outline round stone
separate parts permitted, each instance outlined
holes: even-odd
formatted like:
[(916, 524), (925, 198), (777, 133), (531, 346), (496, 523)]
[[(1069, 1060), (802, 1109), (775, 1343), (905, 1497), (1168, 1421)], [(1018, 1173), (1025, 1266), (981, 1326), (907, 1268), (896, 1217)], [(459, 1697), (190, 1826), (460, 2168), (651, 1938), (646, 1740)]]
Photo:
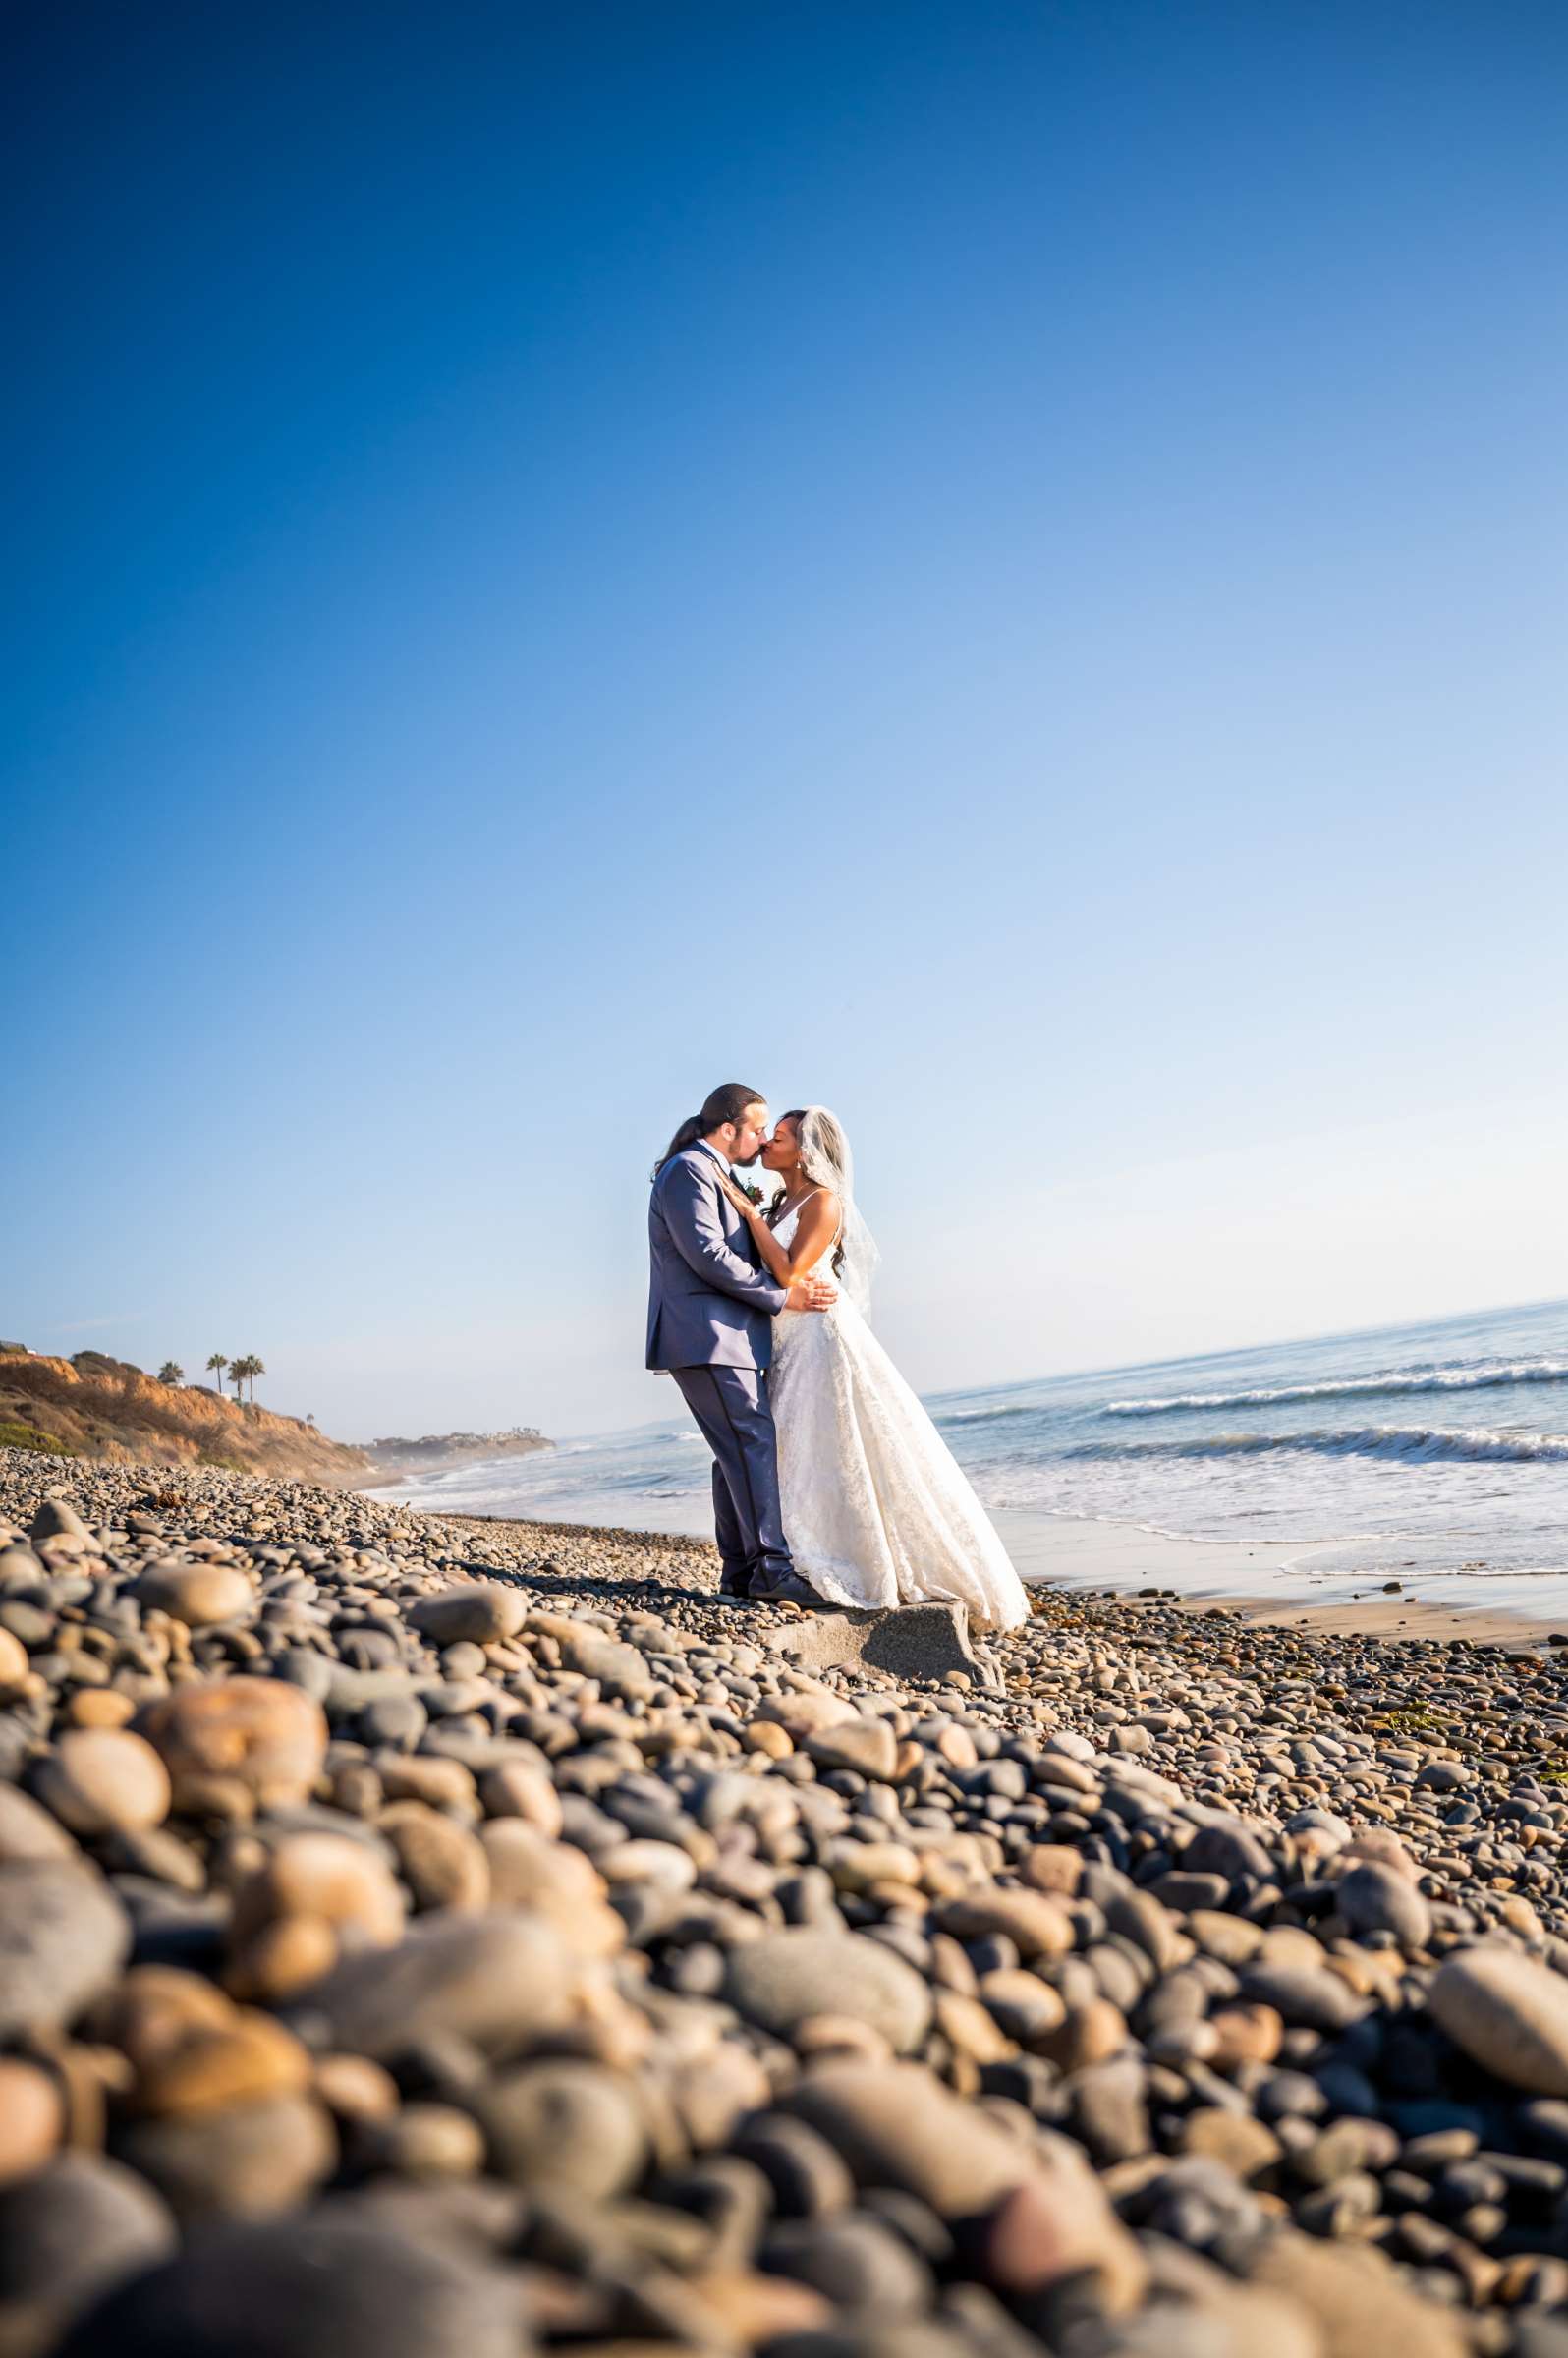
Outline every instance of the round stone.
[(221, 2351), (225, 2358), (432, 2358), (432, 2353), (462, 2353), (462, 2358), (515, 2358), (522, 2347), (517, 2293), (502, 2274), (468, 2251), (449, 2255), (429, 2241), (366, 2221), (308, 2215), (289, 2221), (216, 2227), (170, 2263), (152, 2270), (105, 2300), (74, 2332), (60, 2358), (193, 2358)]
[(198, 2028), (169, 2051), (153, 2058), (140, 2076), (135, 2096), (140, 2110), (157, 2115), (191, 2115), (274, 2095), (298, 2093), (310, 2085), (310, 2061), (300, 2042), (267, 2014), (245, 2010), (221, 2025)]
[(292, 2210), (330, 2174), (337, 2162), (337, 2145), (328, 2116), (314, 2101), (302, 2095), (286, 2094), (187, 2113), (138, 2120), (118, 2132), (117, 2154), (159, 2191), (183, 2221), (219, 2216), (258, 2217)]
[(60, 2331), (113, 2286), (163, 2260), (175, 2248), (175, 2225), (166, 2207), (141, 2179), (112, 2161), (68, 2152), (0, 2193), (0, 2348), (21, 2353), (52, 2351)]
[(1428, 2008), (1444, 2032), (1471, 2059), (1509, 2084), (1539, 2097), (1568, 2098), (1568, 1979), (1518, 1951), (1500, 1944), (1464, 1949), (1444, 1960), (1428, 1992)]
[(131, 1946), (131, 1925), (108, 1883), (85, 1861), (19, 1860), (0, 1865), (0, 2040), (67, 2025), (114, 1980)]
[(214, 1682), (186, 1685), (146, 1707), (140, 1715), (140, 1729), (160, 1754), (171, 1775), (175, 1808), (199, 1807), (213, 1783), (239, 1784), (263, 1808), (284, 1807), (307, 1800), (320, 1773), (328, 1738), (327, 1723), (319, 1706), (300, 1688), (279, 1680), (241, 1676)]
[(897, 1759), (897, 1738), (889, 1722), (870, 1716), (847, 1719), (808, 1736), (806, 1750), (819, 1768), (831, 1770), (849, 1770), (877, 1781), (890, 1781), (894, 1776)]
[(171, 1791), (169, 1774), (159, 1754), (141, 1737), (125, 1728), (78, 1728), (62, 1736), (53, 1752), (40, 1764), (34, 1779), (38, 1794), (59, 1821), (84, 1837), (145, 1830), (161, 1825), (169, 1810)]
[(1405, 1949), (1425, 1949), (1432, 1930), (1429, 1906), (1416, 1885), (1393, 1866), (1367, 1859), (1350, 1868), (1336, 1886), (1336, 1901), (1340, 1913), (1354, 1933), (1390, 1933)]
[(57, 2083), (41, 2068), (21, 2058), (0, 2057), (0, 2188), (28, 2177), (43, 2166), (58, 2148), (64, 2125), (64, 2108)]
[(418, 1601), (407, 1615), (414, 1630), (439, 1649), (465, 1642), (482, 1645), (502, 1642), (521, 1630), (528, 1606), (522, 1591), (495, 1582), (463, 1586)]
[(8, 1629), (0, 1628), (0, 1691), (10, 1691), (20, 1688), (28, 1675), (30, 1666), (28, 1654), (19, 1639)]
[(503, 2077), (484, 2097), (478, 2108), (496, 2171), (523, 2187), (561, 2188), (597, 2200), (607, 2200), (627, 2190), (642, 2174), (647, 2152), (646, 2132), (633, 2089), (623, 2077), (595, 2064), (566, 2058), (546, 2060)]
[(368, 1842), (325, 1831), (308, 1831), (287, 1835), (235, 1892), (234, 1937), (242, 1945), (275, 1919), (315, 1918), (338, 1930), (351, 1930), (360, 1941), (388, 1946), (403, 1936), (405, 1906), (393, 1873), (381, 1853)]
[(0, 1782), (0, 1865), (28, 1860), (80, 1860), (79, 1847), (53, 1815), (16, 1786)]
[(153, 1565), (138, 1580), (135, 1593), (143, 1606), (162, 1611), (191, 1627), (215, 1626), (250, 1617), (256, 1602), (255, 1593), (243, 1571), (212, 1562), (186, 1563), (171, 1561)]
[(398, 1947), (348, 1956), (296, 2005), (300, 2019), (326, 2032), (326, 2044), (385, 2061), (442, 2035), (456, 2035), (498, 2059), (517, 2052), (540, 2034), (560, 2027), (570, 2016), (579, 1965), (552, 1925), (533, 1911), (494, 1911), (477, 1916), (435, 1914), (415, 1924)]
[(392, 1843), (400, 1872), (419, 1910), (447, 1909), (478, 1910), (487, 1904), (490, 1894), (490, 1874), (486, 1854), (474, 1834), (454, 1821), (417, 1801), (405, 1801), (386, 1808), (378, 1822), (378, 1830)]
[(812, 1927), (800, 1927), (767, 1933), (731, 1953), (723, 1993), (740, 2013), (773, 2035), (786, 2038), (799, 2025), (820, 2014), (846, 2016), (880, 2032), (898, 2054), (911, 2052), (924, 2037), (931, 2015), (930, 1990), (918, 1972), (883, 1943), (855, 1934)]

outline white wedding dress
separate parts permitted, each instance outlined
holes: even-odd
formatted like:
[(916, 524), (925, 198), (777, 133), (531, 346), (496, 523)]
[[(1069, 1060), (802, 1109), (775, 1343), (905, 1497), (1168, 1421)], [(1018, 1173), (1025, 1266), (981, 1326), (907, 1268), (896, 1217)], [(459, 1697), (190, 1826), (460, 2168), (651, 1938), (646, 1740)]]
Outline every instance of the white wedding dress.
[[(931, 1601), (962, 1601), (977, 1624), (995, 1630), (1014, 1628), (1030, 1617), (1026, 1592), (982, 1507), (913, 1390), (899, 1374), (847, 1290), (828, 1312), (784, 1312), (775, 1319), (770, 1395), (775, 1423), (783, 1529), (796, 1570), (827, 1602), (854, 1609), (879, 1609)], [(781, 1217), (774, 1234), (788, 1250), (802, 1206)], [(831, 1275), (831, 1248), (816, 1273)]]

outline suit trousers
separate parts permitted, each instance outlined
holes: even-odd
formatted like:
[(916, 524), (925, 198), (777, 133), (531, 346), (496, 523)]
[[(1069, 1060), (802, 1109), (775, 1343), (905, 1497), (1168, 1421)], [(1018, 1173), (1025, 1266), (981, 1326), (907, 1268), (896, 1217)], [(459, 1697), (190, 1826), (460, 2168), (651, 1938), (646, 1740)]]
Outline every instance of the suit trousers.
[(672, 1375), (714, 1456), (713, 1490), (716, 1538), (727, 1587), (762, 1577), (770, 1578), (792, 1569), (781, 1519), (775, 1432), (765, 1374), (752, 1367), (696, 1366), (673, 1369)]

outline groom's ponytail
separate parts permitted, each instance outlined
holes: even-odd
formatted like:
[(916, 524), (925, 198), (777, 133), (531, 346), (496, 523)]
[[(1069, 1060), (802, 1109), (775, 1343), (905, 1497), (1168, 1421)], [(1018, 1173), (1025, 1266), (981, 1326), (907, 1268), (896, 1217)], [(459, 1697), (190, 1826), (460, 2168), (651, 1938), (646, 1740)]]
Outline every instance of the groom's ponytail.
[(727, 1123), (739, 1123), (748, 1106), (766, 1102), (760, 1092), (741, 1084), (729, 1083), (710, 1092), (700, 1112), (682, 1122), (651, 1173), (655, 1180), (668, 1162), (706, 1135)]

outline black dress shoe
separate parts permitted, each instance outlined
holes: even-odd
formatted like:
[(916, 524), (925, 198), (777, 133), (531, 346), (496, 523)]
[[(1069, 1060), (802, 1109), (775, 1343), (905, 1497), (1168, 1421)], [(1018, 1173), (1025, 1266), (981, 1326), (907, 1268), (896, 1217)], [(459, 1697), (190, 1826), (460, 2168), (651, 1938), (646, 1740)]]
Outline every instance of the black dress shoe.
[(751, 1585), (750, 1596), (752, 1601), (787, 1602), (808, 1608), (820, 1606), (824, 1600), (796, 1572), (789, 1570), (770, 1575), (762, 1574)]
[(734, 1573), (727, 1568), (722, 1572), (718, 1592), (719, 1599), (735, 1601), (749, 1601), (753, 1594), (749, 1576), (744, 1569)]

